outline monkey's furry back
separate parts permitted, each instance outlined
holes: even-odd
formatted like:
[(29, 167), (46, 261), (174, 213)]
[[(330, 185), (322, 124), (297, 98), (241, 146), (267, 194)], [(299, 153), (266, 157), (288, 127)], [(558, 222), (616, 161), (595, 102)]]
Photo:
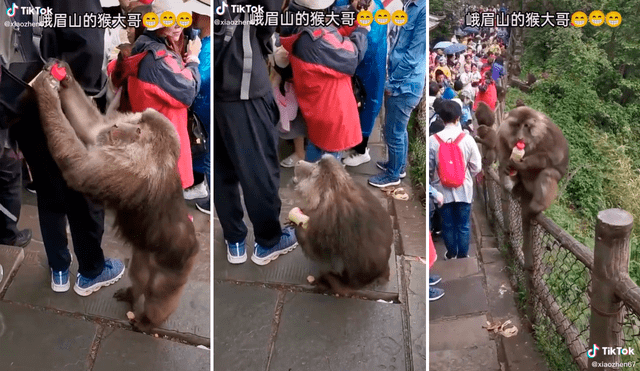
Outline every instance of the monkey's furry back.
[(296, 187), (296, 191), (302, 203), (302, 211), (309, 216), (308, 229), (297, 228), (299, 242), (304, 251), (310, 258), (331, 263), (338, 273), (343, 275), (342, 279), (352, 287), (358, 288), (370, 283), (387, 271), (393, 236), (390, 217), (377, 198), (364, 185), (356, 184), (338, 161), (329, 156), (322, 159), (308, 177), (300, 181)]

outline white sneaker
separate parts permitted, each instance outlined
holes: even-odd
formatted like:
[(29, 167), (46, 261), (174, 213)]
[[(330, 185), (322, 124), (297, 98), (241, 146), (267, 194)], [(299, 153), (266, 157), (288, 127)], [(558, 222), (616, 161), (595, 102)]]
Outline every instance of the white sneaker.
[(280, 162), (280, 166), (284, 167), (285, 168), (290, 168), (295, 166), (298, 161), (302, 160), (294, 153), (293, 154), (289, 156)]
[(371, 159), (368, 148), (367, 147), (364, 154), (360, 154), (355, 152), (348, 157), (344, 159), (343, 160), (344, 165), (351, 166), (358, 166), (365, 163), (370, 161)]
[(184, 193), (184, 199), (186, 200), (190, 200), (203, 198), (207, 198), (209, 195), (207, 189), (206, 181), (205, 179), (202, 183), (192, 186), (183, 191)]

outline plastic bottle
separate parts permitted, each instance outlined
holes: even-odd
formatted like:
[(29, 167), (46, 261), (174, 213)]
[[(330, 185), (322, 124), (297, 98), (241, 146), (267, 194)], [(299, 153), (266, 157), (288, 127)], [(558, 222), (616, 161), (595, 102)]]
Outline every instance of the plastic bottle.
[(309, 217), (302, 212), (299, 207), (296, 207), (292, 209), (291, 210), (288, 216), (289, 220), (293, 221), (296, 225), (301, 226), (302, 226), (303, 229), (307, 229)]
[(514, 147), (512, 151), (511, 158), (514, 162), (520, 162), (524, 156), (525, 152), (524, 147), (525, 149), (525, 145), (524, 141), (518, 141)]

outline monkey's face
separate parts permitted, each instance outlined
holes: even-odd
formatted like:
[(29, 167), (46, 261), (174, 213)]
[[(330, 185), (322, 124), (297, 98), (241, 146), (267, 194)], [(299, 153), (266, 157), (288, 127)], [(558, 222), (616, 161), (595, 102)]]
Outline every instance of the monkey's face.
[(507, 140), (508, 147), (513, 148), (518, 141), (524, 141), (525, 145), (525, 151), (533, 149), (545, 137), (547, 130), (546, 122), (548, 119), (542, 114), (528, 107), (518, 107), (508, 113), (503, 124), (508, 134), (506, 138), (503, 136), (502, 137)]

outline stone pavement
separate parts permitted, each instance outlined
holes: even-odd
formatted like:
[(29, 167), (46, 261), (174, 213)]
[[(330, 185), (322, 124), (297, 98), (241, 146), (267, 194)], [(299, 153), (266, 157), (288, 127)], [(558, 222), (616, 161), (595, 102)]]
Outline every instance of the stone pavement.
[[(219, 221), (214, 217), (214, 359), (214, 369), (229, 371), (260, 370), (310, 370), (426, 370), (426, 284), (425, 245), (426, 222), (424, 209), (411, 193), (408, 177), (401, 184), (412, 196), (409, 201), (391, 200), (376, 188), (368, 186), (392, 215), (396, 235), (390, 260), (391, 272), (390, 283), (364, 288), (356, 298), (342, 298), (315, 293), (305, 278), (309, 275), (317, 276), (318, 268), (306, 258), (299, 247), (265, 266), (258, 266), (249, 260), (242, 265), (232, 265), (227, 262), (225, 245)], [(376, 174), (375, 161), (383, 160), (385, 149), (377, 126), (369, 144), (372, 161), (355, 168), (347, 168), (356, 181), (365, 184), (369, 175)], [(281, 169), (281, 184), (280, 193), (282, 201), (281, 221), (285, 221), (290, 209), (296, 207), (290, 182), (294, 169)], [(245, 221), (250, 231), (247, 237), (248, 256), (253, 252), (252, 226), (245, 214)]]
[[(55, 370), (76, 370), (91, 371), (114, 370), (122, 371), (147, 370), (186, 371), (210, 369), (210, 264), (210, 217), (192, 208), (192, 213), (201, 248), (196, 265), (184, 290), (179, 307), (166, 323), (152, 335), (132, 331), (126, 317), (127, 306), (111, 298), (115, 291), (129, 285), (128, 273), (116, 284), (103, 288), (87, 297), (80, 297), (71, 289), (65, 293), (54, 293), (50, 287), (50, 275), (39, 226), (35, 195), (24, 191), (19, 227), (33, 229), (33, 240), (24, 249), (0, 245), (0, 263), (4, 269), (4, 276), (0, 281), (0, 370), (50, 371)], [(113, 227), (113, 215), (107, 213), (103, 243), (105, 256), (123, 259), (128, 269), (131, 251), (115, 234)], [(78, 259), (74, 258), (71, 270), (70, 284), (74, 285)]]
[[(439, 257), (430, 270), (442, 277), (442, 281), (435, 286), (445, 289), (445, 295), (440, 299), (429, 304), (429, 371), (548, 371), (546, 363), (542, 357), (535, 349), (535, 344), (531, 335), (523, 325), (516, 304), (516, 295), (511, 286), (505, 261), (497, 247), (497, 243), (485, 216), (480, 197), (475, 197), (472, 213), (472, 239), (468, 258), (444, 261), (443, 257), (446, 251), (442, 238), (433, 239)], [(502, 323), (510, 319), (519, 330), (517, 335), (509, 338), (490, 334), (483, 326), (487, 326), (487, 321)]]

